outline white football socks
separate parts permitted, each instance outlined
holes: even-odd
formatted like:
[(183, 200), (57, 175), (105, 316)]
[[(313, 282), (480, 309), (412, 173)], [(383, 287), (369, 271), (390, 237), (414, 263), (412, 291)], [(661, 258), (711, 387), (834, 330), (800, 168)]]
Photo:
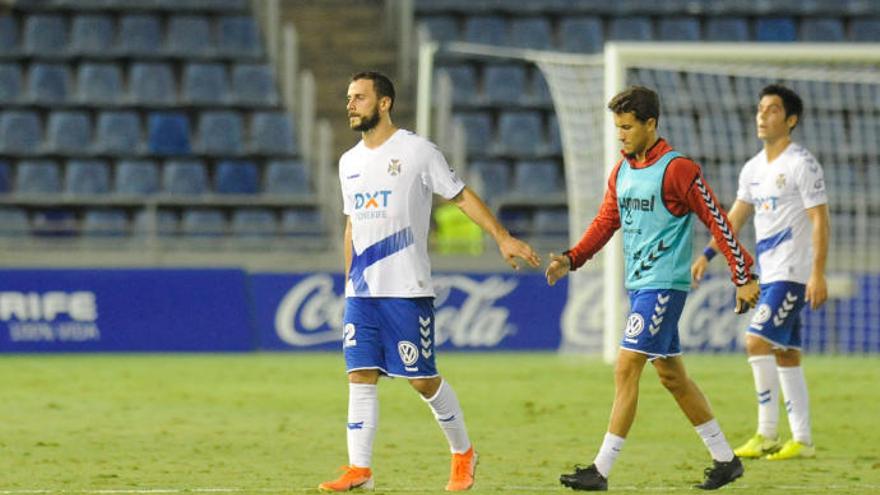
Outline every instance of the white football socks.
[(448, 440), (451, 452), (461, 454), (467, 452), (471, 446), (461, 407), (453, 388), (443, 379), (435, 395), (430, 398), (421, 397), (430, 407), (440, 427)]
[(776, 360), (774, 355), (757, 355), (749, 357), (748, 361), (752, 368), (758, 405), (758, 433), (768, 439), (775, 439), (778, 435), (779, 407), (779, 379), (776, 369)]
[(370, 467), (375, 434), (378, 421), (379, 409), (378, 397), (376, 384), (367, 384), (349, 383), (349, 403), (347, 433), (347, 441), (350, 465), (360, 467)]
[(812, 445), (808, 392), (802, 366), (795, 367), (778, 367), (778, 373), (779, 379), (784, 396), (789, 422), (794, 440), (807, 445)]
[(593, 462), (601, 475), (607, 479), (613, 465), (621, 451), (626, 438), (624, 438), (606, 431), (602, 444), (598, 453)]
[(729, 462), (734, 458), (734, 454), (722, 431), (717, 421), (713, 419), (705, 423), (695, 426), (695, 430), (699, 435), (710, 452), (713, 459), (720, 462)]

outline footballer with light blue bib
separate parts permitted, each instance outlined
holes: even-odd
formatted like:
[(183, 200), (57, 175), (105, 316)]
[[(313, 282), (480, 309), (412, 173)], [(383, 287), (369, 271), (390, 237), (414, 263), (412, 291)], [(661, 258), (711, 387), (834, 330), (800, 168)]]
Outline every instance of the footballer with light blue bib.
[(381, 373), (391, 376), (412, 379), (438, 376), (435, 364), (434, 347), (434, 316), (433, 297), (413, 298), (384, 298), (348, 297), (346, 301), (343, 326), (343, 348), (347, 372), (368, 369), (378, 369)]
[(678, 322), (682, 312), (687, 295), (686, 291), (671, 289), (641, 289), (629, 291), (631, 311), (628, 317), (621, 344), (621, 348), (648, 355), (649, 360), (674, 356), (681, 354), (678, 330)]
[(799, 349), (801, 345), (801, 322), (800, 313), (805, 304), (805, 285), (800, 283), (787, 281), (780, 281), (760, 285), (761, 292), (757, 308), (747, 331), (781, 349)]

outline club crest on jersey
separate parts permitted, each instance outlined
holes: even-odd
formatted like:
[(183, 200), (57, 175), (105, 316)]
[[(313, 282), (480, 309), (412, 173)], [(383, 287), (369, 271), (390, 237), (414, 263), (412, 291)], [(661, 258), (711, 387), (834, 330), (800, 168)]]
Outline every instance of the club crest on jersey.
[(644, 319), (642, 315), (638, 313), (632, 313), (628, 318), (626, 327), (624, 332), (626, 337), (632, 338), (637, 336), (643, 331), (644, 327)]
[(750, 327), (760, 331), (762, 330), (764, 325), (770, 318), (772, 314), (771, 308), (768, 304), (764, 303), (759, 305), (754, 315), (750, 324)]
[(399, 355), (401, 359), (405, 366), (411, 366), (416, 363), (419, 353), (418, 349), (413, 343), (406, 341), (399, 341), (398, 344), (398, 349)]
[(394, 159), (392, 158), (389, 163), (387, 171), (389, 175), (393, 176), (397, 176), (400, 174), (402, 165), (399, 159)]
[(779, 189), (781, 189), (785, 187), (786, 183), (786, 179), (784, 174), (779, 174), (776, 180), (776, 184)]

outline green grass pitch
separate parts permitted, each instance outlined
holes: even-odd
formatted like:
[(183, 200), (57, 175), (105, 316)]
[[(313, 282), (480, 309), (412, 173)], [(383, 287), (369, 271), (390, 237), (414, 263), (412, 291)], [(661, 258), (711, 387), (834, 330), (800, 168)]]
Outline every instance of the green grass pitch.
[[(73, 493), (310, 493), (347, 461), (345, 439), (347, 387), (340, 353), (224, 355), (123, 355), (6, 356), (0, 359), (0, 494)], [(441, 353), (437, 364), (458, 392), (480, 460), (474, 493), (563, 493), (557, 476), (577, 463), (590, 463), (605, 431), (612, 395), (612, 369), (593, 358), (534, 353)], [(741, 493), (782, 494), (819, 493), (863, 494), (880, 492), (880, 361), (875, 357), (806, 357), (817, 459), (772, 463), (760, 460), (746, 462), (746, 476), (723, 490)], [(695, 493), (690, 485), (699, 480), (710, 459), (701, 442), (649, 366), (643, 376), (639, 409), (635, 425), (610, 478), (610, 490), (631, 493)], [(449, 450), (428, 408), (403, 380), (383, 380), (380, 385), (380, 418), (373, 459), (377, 493), (441, 493), (448, 474)], [(751, 371), (743, 355), (686, 355), (690, 374), (709, 396), (722, 427), (733, 444), (752, 434), (756, 417)], [(783, 411), (781, 431), (788, 433)]]

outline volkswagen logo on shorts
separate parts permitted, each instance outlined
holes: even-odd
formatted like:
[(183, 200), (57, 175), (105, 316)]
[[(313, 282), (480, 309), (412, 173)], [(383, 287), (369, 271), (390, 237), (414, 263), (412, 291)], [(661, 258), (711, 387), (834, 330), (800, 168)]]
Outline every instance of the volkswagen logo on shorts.
[(631, 313), (628, 318), (627, 323), (625, 329), (625, 337), (635, 337), (640, 334), (643, 330), (644, 326), (644, 319), (642, 315), (638, 313)]
[(400, 341), (398, 344), (398, 351), (401, 359), (405, 366), (411, 366), (417, 362), (418, 356), (418, 350), (416, 346), (412, 343), (407, 341)]

